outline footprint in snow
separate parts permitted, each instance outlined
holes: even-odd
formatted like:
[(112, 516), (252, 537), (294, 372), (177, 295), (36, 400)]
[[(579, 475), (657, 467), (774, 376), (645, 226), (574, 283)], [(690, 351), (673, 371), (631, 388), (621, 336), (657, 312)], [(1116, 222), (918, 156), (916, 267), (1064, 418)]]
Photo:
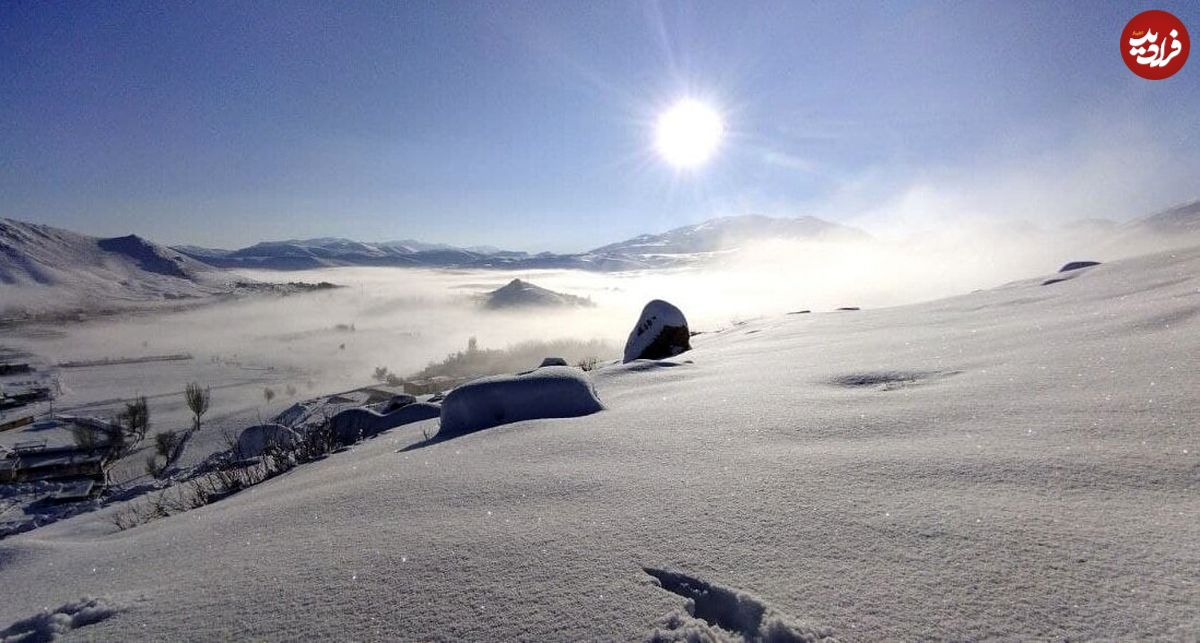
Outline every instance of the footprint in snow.
[(684, 610), (674, 610), (660, 619), (646, 637), (646, 642), (657, 643), (679, 642), (730, 643), (782, 643), (835, 642), (831, 630), (796, 621), (781, 613), (751, 594), (675, 571), (643, 567), (659, 586), (686, 599)]
[(900, 371), (884, 371), (853, 373), (832, 378), (829, 383), (846, 388), (859, 389), (867, 388), (885, 391), (894, 390), (922, 383), (927, 381), (939, 379), (961, 374), (962, 371)]
[(31, 617), (16, 622), (0, 632), (0, 642), (40, 643), (52, 641), (76, 629), (97, 623), (113, 616), (120, 612), (123, 608), (102, 598), (88, 597), (77, 601), (65, 604), (52, 611), (44, 611)]

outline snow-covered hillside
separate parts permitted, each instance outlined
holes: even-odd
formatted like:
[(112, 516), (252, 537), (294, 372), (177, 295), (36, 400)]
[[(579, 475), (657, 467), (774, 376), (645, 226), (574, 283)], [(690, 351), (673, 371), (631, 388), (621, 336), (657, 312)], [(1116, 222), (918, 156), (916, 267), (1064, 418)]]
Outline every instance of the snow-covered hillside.
[(1200, 236), (1200, 200), (1179, 205), (1136, 220), (1127, 225), (1126, 229), (1153, 233), (1161, 235), (1182, 236), (1194, 239)]
[(94, 639), (589, 640), (708, 640), (773, 632), (782, 640), (979, 639), (1194, 639), (1200, 636), (1200, 476), (1200, 373), (1200, 247), (1054, 273), (968, 295), (900, 308), (780, 316), (695, 336), (692, 350), (668, 361), (605, 365), (590, 375), (605, 409), (584, 417), (517, 422), (412, 449), (436, 430), (436, 419), (402, 427), (205, 507), (117, 532), (101, 510), (0, 541), (0, 580), (14, 590), (0, 606), (0, 625), (15, 636), (52, 622)]
[(175, 300), (208, 296), (224, 289), (224, 278), (206, 265), (180, 253), (133, 235), (123, 237), (100, 239), (48, 226), (0, 218), (0, 317), (21, 312), (38, 312), (84, 308), (109, 308), (132, 302)]

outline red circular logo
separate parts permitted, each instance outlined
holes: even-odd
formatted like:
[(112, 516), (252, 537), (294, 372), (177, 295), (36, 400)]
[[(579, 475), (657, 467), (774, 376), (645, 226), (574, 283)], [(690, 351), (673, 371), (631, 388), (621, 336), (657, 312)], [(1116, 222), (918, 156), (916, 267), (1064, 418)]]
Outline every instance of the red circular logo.
[(1160, 80), (1172, 76), (1182, 68), (1190, 51), (1190, 38), (1184, 25), (1176, 16), (1165, 11), (1150, 10), (1139, 14), (1129, 21), (1122, 32), (1120, 45), (1123, 60), (1132, 72), (1145, 79)]

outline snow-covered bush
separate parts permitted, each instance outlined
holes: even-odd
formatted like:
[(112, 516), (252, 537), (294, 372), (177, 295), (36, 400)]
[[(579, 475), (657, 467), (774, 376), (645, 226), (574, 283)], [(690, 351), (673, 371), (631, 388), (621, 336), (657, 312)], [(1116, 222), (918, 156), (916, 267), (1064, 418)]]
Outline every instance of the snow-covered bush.
[(549, 366), (519, 375), (506, 375), (483, 378), (457, 387), (447, 395), (442, 405), (439, 438), (443, 439), (503, 424), (532, 419), (573, 417), (591, 414), (604, 409), (589, 378), (579, 369), (561, 366)]
[(390, 429), (417, 421), (438, 417), (441, 410), (437, 405), (424, 403), (415, 403), (401, 406), (387, 413), (379, 413), (369, 409), (361, 408), (347, 409), (333, 416), (330, 421), (330, 425), (338, 441), (343, 444), (351, 444)]
[(300, 442), (300, 436), (290, 429), (278, 424), (265, 424), (252, 426), (242, 431), (237, 440), (235, 448), (236, 455), (241, 458), (251, 458), (260, 456), (269, 448), (275, 448), (290, 449)]

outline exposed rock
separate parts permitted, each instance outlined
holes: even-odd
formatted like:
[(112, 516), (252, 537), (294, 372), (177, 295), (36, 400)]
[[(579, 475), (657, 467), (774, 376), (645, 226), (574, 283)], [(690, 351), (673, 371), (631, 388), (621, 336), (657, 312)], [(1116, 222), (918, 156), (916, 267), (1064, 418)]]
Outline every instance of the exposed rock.
[(568, 366), (566, 360), (560, 357), (545, 357), (542, 361), (538, 368), (541, 368), (551, 366)]
[(690, 349), (690, 336), (686, 319), (681, 311), (673, 305), (662, 300), (652, 300), (644, 308), (626, 343), (623, 361), (628, 362), (638, 359), (661, 359), (677, 355)]

